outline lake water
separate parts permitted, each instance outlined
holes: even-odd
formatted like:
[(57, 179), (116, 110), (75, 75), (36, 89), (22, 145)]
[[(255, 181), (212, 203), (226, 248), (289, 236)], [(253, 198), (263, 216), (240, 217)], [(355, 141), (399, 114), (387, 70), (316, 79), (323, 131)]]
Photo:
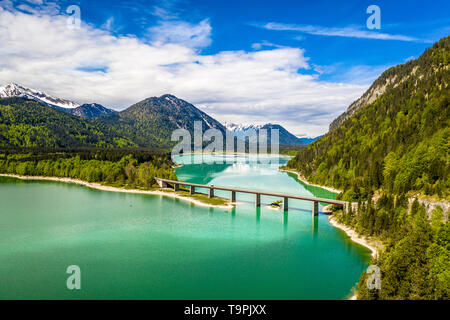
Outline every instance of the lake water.
[[(23, 181), (11, 178), (0, 177), (0, 299), (345, 299), (370, 260), (370, 251), (354, 243), (341, 231), (332, 227), (323, 213), (312, 219), (310, 202), (290, 200), (288, 214), (265, 207), (275, 199), (262, 196), (262, 207), (256, 210), (251, 195), (237, 195), (237, 208), (229, 210), (200, 207), (184, 201), (168, 197), (98, 191), (74, 184), (40, 181)], [(295, 175), (279, 172), (276, 165), (261, 163), (237, 156), (225, 163), (187, 164), (175, 170), (180, 180), (216, 185), (285, 192), (334, 198), (334, 194), (319, 188), (308, 187), (296, 180)], [(67, 290), (66, 285), (66, 267), (77, 264), (81, 270), (81, 290)], [(189, 163), (193, 156), (186, 156), (175, 159), (180, 163)], [(217, 155), (203, 159), (207, 162), (222, 160)], [(217, 194), (228, 197), (227, 192)], [(288, 159), (282, 157), (281, 165)]]

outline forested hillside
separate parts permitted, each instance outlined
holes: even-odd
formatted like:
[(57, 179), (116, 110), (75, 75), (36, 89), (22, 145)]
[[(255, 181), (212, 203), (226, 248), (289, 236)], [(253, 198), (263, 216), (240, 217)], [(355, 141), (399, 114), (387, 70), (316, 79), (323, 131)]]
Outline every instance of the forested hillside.
[(23, 98), (5, 98), (0, 100), (0, 147), (35, 147), (72, 148), (85, 146), (98, 147), (124, 147), (137, 146), (133, 141), (120, 135), (111, 128), (101, 126), (93, 120), (89, 120), (74, 116), (41, 103)]
[(381, 289), (368, 289), (368, 273), (362, 273), (358, 287), (357, 298), (362, 299), (450, 299), (450, 228), (447, 213), (438, 205), (431, 213), (415, 199), (411, 206), (411, 197), (419, 195), (449, 200), (449, 160), (450, 132), (449, 87), (450, 37), (446, 37), (427, 50), (417, 59), (387, 70), (374, 83), (369, 90), (330, 126), (330, 132), (301, 151), (287, 165), (303, 174), (308, 180), (319, 184), (337, 187), (345, 192), (339, 196), (348, 201), (358, 201), (358, 209), (346, 211), (339, 210), (332, 213), (337, 221), (351, 227), (361, 235), (375, 238), (383, 243), (385, 248), (376, 259), (369, 262), (381, 269)]
[(384, 87), (384, 93), (342, 122), (340, 126), (310, 145), (289, 162), (287, 166), (297, 170), (313, 183), (331, 186), (345, 190), (344, 198), (348, 200), (367, 199), (370, 194), (379, 189), (398, 194), (414, 190), (422, 191), (426, 194), (448, 197), (450, 184), (448, 163), (449, 159), (450, 111), (449, 107), (450, 51), (450, 37), (446, 37), (428, 49), (417, 59), (386, 70), (373, 85)]
[[(216, 128), (225, 136), (226, 129), (222, 124), (187, 102), (170, 95), (148, 98), (131, 106), (124, 111), (111, 113), (110, 110), (98, 105), (83, 105), (70, 111), (92, 119), (83, 118), (75, 116), (36, 101), (23, 98), (0, 98), (0, 147), (57, 147), (61, 148), (80, 147), (147, 147), (167, 149), (175, 144), (171, 139), (172, 132), (177, 129), (187, 129), (193, 134), (195, 121), (201, 122), (204, 131), (210, 128)], [(96, 115), (88, 116), (87, 111), (92, 113), (95, 107), (97, 111)], [(104, 114), (99, 116), (98, 111)]]
[(171, 140), (171, 133), (177, 129), (188, 129), (193, 137), (194, 126), (194, 122), (198, 121), (202, 123), (203, 131), (211, 128), (215, 128), (221, 131), (225, 135), (226, 129), (217, 121), (191, 104), (172, 95), (162, 95), (164, 96), (148, 98), (133, 105), (121, 112), (100, 117), (95, 120), (105, 128), (110, 128), (121, 135), (133, 141), (138, 145), (142, 147), (150, 147), (171, 146), (175, 144)]
[(62, 177), (77, 179), (89, 182), (95, 182), (118, 187), (136, 188), (147, 189), (156, 185), (155, 177), (166, 178), (176, 180), (176, 176), (172, 167), (173, 163), (168, 155), (153, 151), (114, 149), (92, 149), (88, 150), (79, 150), (59, 151), (45, 150), (24, 152), (16, 151), (0, 151), (0, 173), (15, 174), (29, 176), (39, 176)]

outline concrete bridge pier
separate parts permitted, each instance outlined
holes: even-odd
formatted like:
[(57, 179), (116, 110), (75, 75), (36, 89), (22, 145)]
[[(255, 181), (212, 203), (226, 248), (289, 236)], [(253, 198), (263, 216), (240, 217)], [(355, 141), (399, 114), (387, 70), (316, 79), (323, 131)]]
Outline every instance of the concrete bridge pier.
[(319, 210), (319, 202), (324, 203), (331, 204), (344, 207), (343, 210), (348, 210), (351, 204), (351, 203), (345, 201), (314, 197), (299, 195), (279, 193), (260, 191), (262, 190), (253, 190), (234, 188), (224, 187), (209, 185), (198, 184), (159, 178), (155, 178), (161, 188), (173, 188), (174, 191), (178, 191), (182, 187), (190, 187), (190, 194), (195, 194), (196, 188), (208, 189), (209, 198), (214, 198), (214, 189), (230, 192), (230, 203), (236, 203), (236, 197), (237, 193), (255, 194), (255, 208), (261, 207), (261, 195), (266, 196), (275, 197), (283, 200), (283, 211), (288, 212), (288, 202), (289, 198), (294, 199), (313, 202), (312, 215), (314, 217), (318, 216)]
[(289, 198), (285, 197), (283, 199), (283, 211), (286, 212), (288, 211), (288, 199)]
[(230, 201), (231, 203), (235, 203), (236, 201), (236, 193), (235, 191), (231, 191), (231, 197)]
[(259, 194), (255, 194), (255, 207), (260, 207), (261, 205), (261, 195)]
[(318, 211), (319, 213), (318, 207), (319, 209), (319, 203), (316, 201), (313, 202), (313, 206), (312, 215), (313, 217), (318, 216)]
[(160, 187), (162, 188), (166, 188), (168, 187), (168, 183), (164, 181), (157, 179), (157, 181)]

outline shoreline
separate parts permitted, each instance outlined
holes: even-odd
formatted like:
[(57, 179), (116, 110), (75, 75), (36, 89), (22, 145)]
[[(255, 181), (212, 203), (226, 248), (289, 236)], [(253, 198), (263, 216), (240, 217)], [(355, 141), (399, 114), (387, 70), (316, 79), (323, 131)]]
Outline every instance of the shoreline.
[[(147, 190), (127, 189), (103, 185), (99, 183), (91, 183), (76, 179), (60, 177), (30, 176), (24, 176), (12, 174), (0, 174), (0, 176), (15, 178), (23, 180), (35, 180), (61, 182), (78, 184), (86, 187), (102, 191), (154, 195), (165, 196), (182, 200), (192, 203), (199, 206), (224, 209), (231, 209), (235, 206), (231, 204), (227, 205), (216, 205), (208, 204), (192, 198), (182, 196), (178, 194), (161, 190)], [(373, 258), (377, 257), (379, 252), (380, 248), (370, 240), (362, 237), (356, 233), (356, 231), (347, 226), (337, 222), (331, 214), (328, 218), (329, 223), (334, 227), (343, 231), (349, 236), (350, 240), (370, 250)], [(278, 168), (281, 171), (295, 173), (300, 181), (306, 184), (324, 189), (336, 193), (340, 193), (341, 191), (334, 188), (311, 184), (296, 171)], [(347, 300), (356, 300), (356, 294), (353, 292)], [(281, 208), (274, 208), (267, 206), (267, 208), (278, 212)], [(184, 164), (176, 164), (174, 168), (182, 167)]]
[(374, 243), (374, 240), (368, 239), (360, 235), (354, 230), (352, 228), (338, 222), (335, 219), (332, 215), (327, 218), (332, 226), (341, 230), (345, 232), (347, 236), (349, 236), (352, 241), (361, 245), (365, 247), (371, 251), (371, 255), (374, 259), (375, 258), (379, 255), (380, 247), (382, 245)]
[(81, 180), (69, 178), (61, 177), (32, 176), (24, 176), (12, 174), (0, 174), (0, 176), (14, 178), (24, 180), (33, 180), (48, 181), (68, 183), (72, 183), (84, 186), (90, 188), (102, 191), (128, 193), (139, 194), (156, 195), (169, 197), (178, 199), (190, 202), (196, 205), (206, 207), (224, 209), (232, 209), (234, 205), (214, 205), (210, 204), (174, 193), (162, 190), (149, 190), (127, 189), (103, 185), (99, 183), (92, 183)]
[[(331, 213), (328, 217), (328, 221), (332, 227), (342, 230), (349, 237), (351, 241), (360, 245), (370, 250), (372, 258), (376, 258), (382, 248), (382, 244), (376, 244), (374, 241), (361, 236), (356, 231), (349, 227), (336, 221), (336, 220), (333, 216), (329, 206), (324, 206), (323, 211), (327, 213)], [(342, 191), (335, 188), (312, 184), (307, 181), (299, 172), (292, 170), (279, 168), (280, 171), (285, 172), (290, 172), (296, 174), (298, 179), (305, 184), (308, 185), (322, 188), (335, 193), (341, 193)], [(345, 300), (357, 300), (357, 292), (354, 286), (351, 291), (350, 296)]]
[(228, 152), (224, 151), (226, 152), (210, 152), (212, 153), (207, 152), (203, 152), (201, 153), (197, 152), (193, 152), (183, 153), (175, 156), (201, 155), (199, 156), (207, 155), (205, 156), (214, 155), (238, 155), (259, 156), (279, 157), (281, 157), (279, 156), (293, 158), (294, 156), (286, 154), (274, 153), (259, 153), (239, 152)]
[[(349, 227), (336, 221), (336, 219), (332, 215), (328, 217), (329, 223), (334, 227), (343, 231), (350, 237), (350, 240), (363, 246), (371, 251), (372, 258), (378, 257), (379, 253), (382, 248), (382, 245), (377, 243), (373, 240), (368, 239), (358, 234), (356, 231)], [(357, 300), (357, 296), (355, 287), (353, 287), (351, 295), (346, 300)]]
[(299, 180), (305, 184), (309, 185), (310, 186), (318, 187), (334, 193), (336, 193), (338, 194), (342, 192), (342, 190), (339, 190), (332, 187), (325, 186), (313, 184), (309, 182), (298, 172), (294, 170), (286, 169), (279, 168), (279, 171), (286, 172), (288, 172), (296, 174), (298, 179)]

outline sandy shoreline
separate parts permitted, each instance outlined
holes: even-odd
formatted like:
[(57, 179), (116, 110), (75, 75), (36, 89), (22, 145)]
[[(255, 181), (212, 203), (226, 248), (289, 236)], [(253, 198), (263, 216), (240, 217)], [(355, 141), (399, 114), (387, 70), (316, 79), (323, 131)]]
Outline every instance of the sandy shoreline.
[(381, 249), (379, 244), (377, 244), (372, 240), (363, 237), (359, 235), (356, 231), (349, 227), (336, 221), (336, 220), (333, 216), (329, 216), (328, 218), (331, 225), (342, 230), (350, 237), (352, 241), (357, 243), (369, 249), (372, 253), (372, 257), (375, 258), (377, 257), (380, 249)]
[(299, 180), (303, 182), (305, 184), (316, 187), (319, 187), (323, 189), (327, 190), (331, 192), (338, 193), (338, 194), (342, 192), (343, 191), (330, 187), (313, 184), (307, 181), (299, 172), (293, 170), (285, 169), (281, 169), (280, 167), (279, 171), (288, 172), (296, 174)]
[[(376, 242), (372, 240), (370, 240), (359, 235), (356, 231), (345, 225), (337, 222), (333, 216), (329, 216), (329, 219), (328, 217), (330, 223), (333, 227), (338, 228), (342, 230), (349, 236), (352, 241), (357, 243), (369, 249), (372, 253), (372, 257), (375, 258), (378, 256), (379, 252), (382, 248), (381, 244), (374, 243)], [(357, 300), (357, 296), (354, 292), (348, 299), (349, 300)]]
[(94, 189), (111, 192), (119, 192), (126, 193), (143, 194), (164, 196), (169, 197), (176, 198), (182, 200), (187, 201), (199, 206), (217, 208), (225, 209), (229, 209), (233, 208), (233, 205), (214, 205), (205, 203), (198, 200), (187, 197), (182, 196), (178, 194), (162, 190), (147, 190), (127, 189), (103, 185), (98, 183), (90, 183), (85, 181), (69, 178), (56, 177), (36, 176), (24, 176), (12, 174), (0, 174), (0, 176), (9, 177), (15, 178), (23, 180), (35, 180), (52, 181), (68, 183), (73, 183), (77, 184)]
[[(338, 223), (331, 214), (328, 219), (331, 225), (344, 231), (351, 239), (353, 241), (364, 246), (370, 250), (371, 250), (373, 257), (377, 257), (379, 247), (373, 243), (373, 241), (368, 240), (364, 238), (357, 234), (354, 230), (349, 227), (342, 224)], [(286, 172), (290, 172), (296, 174), (299, 180), (308, 185), (322, 188), (335, 193), (340, 193), (343, 191), (330, 187), (322, 186), (309, 183), (301, 174), (296, 171), (292, 170), (284, 169), (278, 169), (281, 171)], [(323, 212), (331, 212), (330, 210), (331, 204), (323, 208)]]
[[(352, 241), (361, 245), (365, 247), (370, 250), (373, 258), (377, 257), (382, 246), (381, 244), (378, 244), (374, 241), (363, 237), (359, 235), (356, 231), (349, 227), (336, 221), (336, 220), (331, 214), (328, 218), (330, 224), (334, 227), (342, 230), (349, 236)], [(343, 191), (330, 187), (322, 186), (309, 183), (301, 174), (296, 171), (292, 170), (284, 169), (279, 169), (280, 171), (289, 172), (296, 174), (299, 180), (308, 185), (322, 188), (335, 193), (340, 193)], [(357, 297), (355, 293), (352, 293), (348, 300), (357, 300)], [(323, 211), (331, 213), (330, 206), (325, 206)]]
[[(372, 240), (367, 239), (359, 235), (356, 231), (349, 227), (343, 224), (337, 222), (335, 218), (331, 214), (328, 218), (331, 225), (344, 231), (351, 239), (353, 241), (369, 249), (372, 253), (372, 257), (376, 258), (381, 248), (382, 250), (382, 245)], [(296, 171), (287, 169), (280, 169), (278, 170), (285, 172), (290, 172), (296, 174), (299, 180), (308, 185), (322, 188), (335, 193), (340, 193), (343, 191), (330, 187), (322, 186), (309, 183), (301, 174)], [(323, 207), (323, 212), (327, 212), (331, 213), (331, 205)]]

